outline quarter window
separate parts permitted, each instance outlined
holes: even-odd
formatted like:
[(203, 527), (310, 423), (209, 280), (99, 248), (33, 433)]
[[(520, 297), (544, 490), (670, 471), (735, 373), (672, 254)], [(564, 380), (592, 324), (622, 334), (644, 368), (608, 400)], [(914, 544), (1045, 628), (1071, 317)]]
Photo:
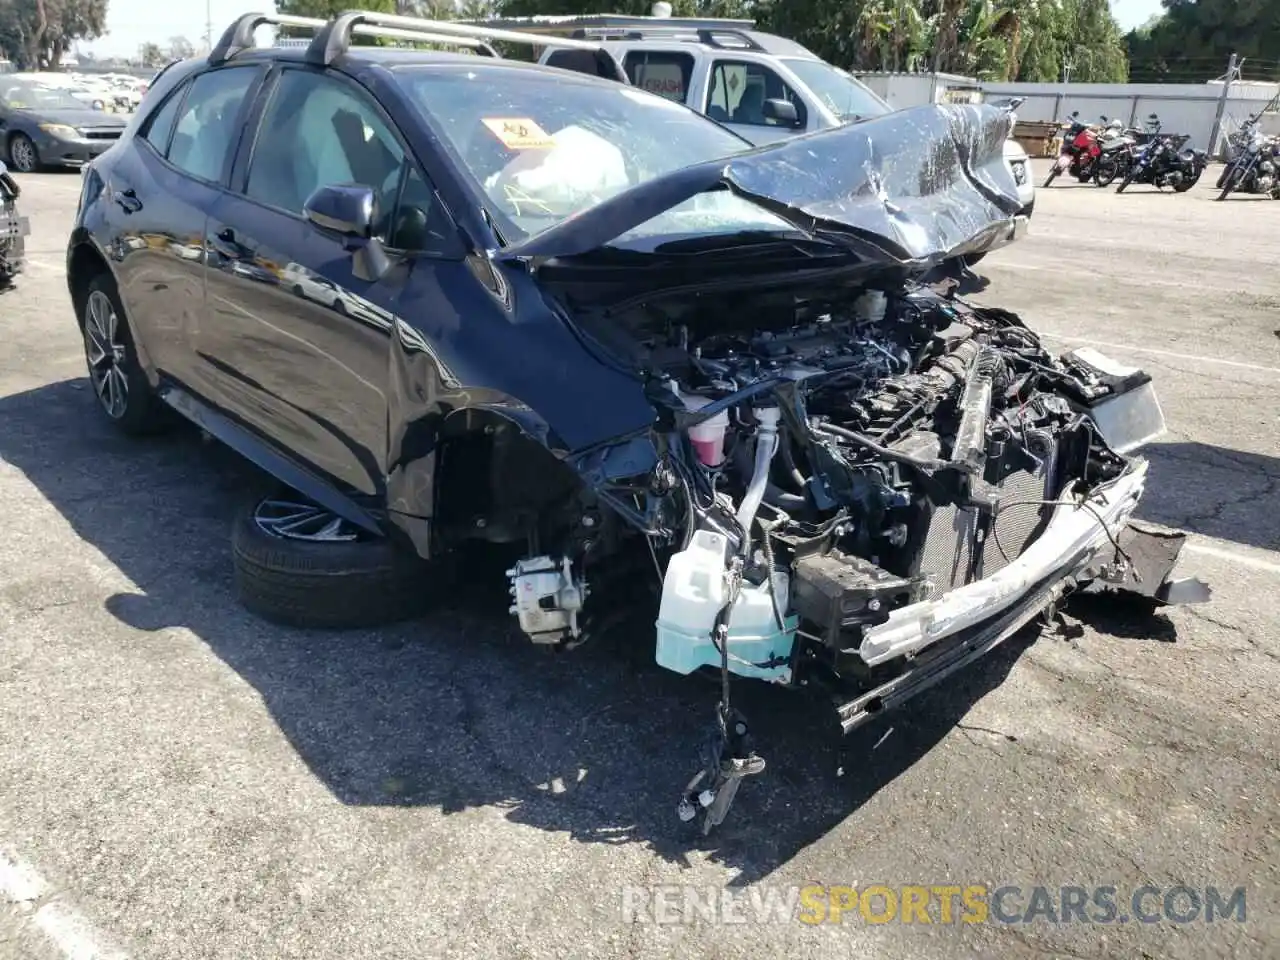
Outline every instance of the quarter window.
[(318, 74), (292, 69), (283, 74), (265, 114), (251, 162), (245, 192), (250, 198), (300, 216), (309, 196), (321, 186), (353, 182), (372, 188), (377, 198), (380, 218), (376, 231), (379, 238), (395, 248), (421, 250), (438, 247), (442, 240), (436, 220), (441, 214), (436, 196), (375, 108), (346, 84)]
[(168, 152), (169, 161), (191, 175), (213, 182), (221, 182), (229, 157), (239, 141), (238, 122), (244, 100), (259, 72), (254, 68), (241, 67), (216, 70), (200, 75), (193, 81), (189, 92), (181, 107), (181, 115), (175, 124)]
[(630, 51), (624, 57), (624, 68), (633, 85), (646, 91), (682, 103), (686, 102), (694, 65), (693, 57), (689, 54), (669, 51)]
[(713, 68), (706, 113), (711, 118), (720, 122), (758, 126), (778, 126), (783, 124), (764, 116), (764, 101), (770, 99), (788, 100), (795, 105), (801, 130), (806, 126), (806, 113), (802, 98), (772, 70), (762, 64), (721, 60), (716, 62)]
[(165, 155), (169, 145), (170, 136), (174, 128), (177, 115), (187, 88), (185, 84), (171, 94), (167, 100), (149, 117), (143, 138), (152, 145), (161, 156)]

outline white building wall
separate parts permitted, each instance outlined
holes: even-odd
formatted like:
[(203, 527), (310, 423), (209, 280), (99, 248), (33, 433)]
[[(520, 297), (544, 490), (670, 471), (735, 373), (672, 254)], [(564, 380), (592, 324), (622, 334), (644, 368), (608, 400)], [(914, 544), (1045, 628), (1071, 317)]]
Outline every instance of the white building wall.
[[(1073, 111), (1078, 111), (1081, 119), (1092, 122), (1103, 114), (1139, 126), (1151, 112), (1159, 116), (1164, 132), (1190, 134), (1189, 146), (1213, 150), (1209, 142), (1222, 88), (1219, 82), (1199, 84), (982, 83), (987, 96), (1021, 96), (1027, 98), (1018, 110), (1018, 116), (1024, 120), (1065, 121)], [(1223, 136), (1248, 115), (1259, 110), (1280, 91), (1280, 84), (1244, 82), (1232, 84), (1224, 115)]]

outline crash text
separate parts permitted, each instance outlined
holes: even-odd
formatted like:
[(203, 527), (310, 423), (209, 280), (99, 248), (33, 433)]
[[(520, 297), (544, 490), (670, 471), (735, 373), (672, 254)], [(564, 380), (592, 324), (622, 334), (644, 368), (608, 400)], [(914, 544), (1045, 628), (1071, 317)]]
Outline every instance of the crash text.
[(797, 922), (810, 925), (850, 923), (932, 925), (991, 924), (1176, 924), (1246, 922), (1246, 889), (1186, 886), (1121, 888), (1116, 886), (941, 884), (888, 886), (874, 884), (856, 887), (851, 885), (757, 886), (743, 890), (673, 885), (622, 888), (622, 908), (626, 921), (662, 925), (708, 923), (743, 924)]

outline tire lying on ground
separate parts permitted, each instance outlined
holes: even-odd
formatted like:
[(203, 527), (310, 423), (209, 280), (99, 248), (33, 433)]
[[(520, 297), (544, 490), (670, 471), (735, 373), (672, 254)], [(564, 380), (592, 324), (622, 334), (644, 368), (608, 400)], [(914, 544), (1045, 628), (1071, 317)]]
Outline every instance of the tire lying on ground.
[[(291, 492), (248, 502), (235, 518), (232, 534), (235, 591), (239, 602), (249, 611), (273, 623), (299, 627), (339, 629), (377, 626), (420, 616), (440, 594), (439, 572), (430, 564), (387, 539), (367, 534)], [(296, 517), (294, 531), (286, 530), (291, 517)]]

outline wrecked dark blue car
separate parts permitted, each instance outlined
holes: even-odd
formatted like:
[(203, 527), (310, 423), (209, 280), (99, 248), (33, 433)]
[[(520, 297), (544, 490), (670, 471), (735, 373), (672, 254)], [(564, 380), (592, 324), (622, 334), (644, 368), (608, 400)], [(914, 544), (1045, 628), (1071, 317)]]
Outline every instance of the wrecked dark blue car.
[[(619, 616), (654, 624), (657, 663), (684, 674), (707, 669), (722, 679), (712, 755), (679, 800), (681, 818), (721, 821), (742, 778), (764, 767), (729, 696), (731, 676), (832, 691), (845, 730), (909, 698), (985, 652), (1074, 589), (1135, 589), (1162, 603), (1190, 598), (1187, 585), (1169, 580), (1181, 538), (1130, 525), (1148, 470), (1131, 452), (1164, 429), (1149, 377), (1087, 350), (1054, 358), (1016, 315), (958, 300), (939, 266), (1010, 242), (1020, 201), (1002, 156), (1011, 115), (984, 105), (913, 109), (756, 149), (698, 113), (630, 87), (612, 58), (586, 42), (553, 40), (582, 55), (582, 73), (499, 60), (486, 43), (512, 34), (372, 14), (349, 14), (330, 22), (274, 19), (317, 32), (309, 49), (254, 49), (248, 39), (261, 16), (234, 25), (209, 57), (164, 70), (120, 142), (87, 169), (67, 269), (99, 409), (126, 433), (159, 430), (178, 412), (276, 477), (280, 492), (248, 505), (233, 534), (237, 589), (248, 608), (280, 622), (348, 626), (416, 614), (439, 594), (450, 560), (478, 541), (504, 560), (512, 613), (532, 642), (568, 650), (598, 636)], [(470, 46), (478, 56), (350, 46), (352, 34), (383, 32)]]

